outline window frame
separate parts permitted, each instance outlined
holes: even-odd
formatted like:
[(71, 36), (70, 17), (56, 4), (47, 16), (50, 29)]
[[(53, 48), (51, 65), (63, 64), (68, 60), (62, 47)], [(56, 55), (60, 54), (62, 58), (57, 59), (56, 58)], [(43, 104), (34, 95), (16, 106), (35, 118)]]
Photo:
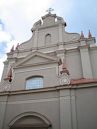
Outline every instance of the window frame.
[[(30, 89), (40, 89), (40, 88), (43, 88), (43, 76), (31, 76), (31, 77), (26, 78), (26, 90), (30, 90)], [(32, 85), (30, 84), (32, 80)], [(29, 83), (29, 84), (27, 84), (27, 83)], [(34, 85), (34, 84), (36, 84)], [(35, 85), (37, 85), (35, 86)], [(29, 81), (29, 82), (28, 82)], [(27, 86), (28, 85), (28, 86)]]

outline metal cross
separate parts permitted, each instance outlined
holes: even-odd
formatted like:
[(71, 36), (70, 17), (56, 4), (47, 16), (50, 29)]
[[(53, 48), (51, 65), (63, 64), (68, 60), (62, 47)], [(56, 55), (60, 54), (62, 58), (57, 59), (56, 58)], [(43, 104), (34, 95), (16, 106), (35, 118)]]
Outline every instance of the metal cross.
[(50, 15), (53, 10), (54, 12), (54, 9), (50, 8), (45, 12), (48, 12)]

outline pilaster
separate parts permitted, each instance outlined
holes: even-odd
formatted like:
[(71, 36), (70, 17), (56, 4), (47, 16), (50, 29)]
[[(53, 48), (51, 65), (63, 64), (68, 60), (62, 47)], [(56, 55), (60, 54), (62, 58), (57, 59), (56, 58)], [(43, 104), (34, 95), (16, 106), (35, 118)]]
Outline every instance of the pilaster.
[[(4, 127), (5, 118), (6, 114), (6, 109), (8, 96), (7, 95), (5, 96), (0, 96), (0, 129), (3, 129)], [(1, 118), (2, 118), (2, 119), (1, 120)]]
[(34, 43), (34, 47), (38, 47), (38, 29), (35, 30)]
[(62, 24), (59, 24), (59, 43), (62, 43), (63, 41), (63, 28)]
[[(81, 41), (81, 45), (83, 45), (79, 47), (80, 51), (81, 58), (82, 66), (83, 74), (83, 78), (92, 78), (93, 77), (92, 73), (92, 69), (90, 60), (89, 51), (89, 47), (90, 46), (86, 45), (85, 41)], [(85, 44), (85, 45), (84, 46), (84, 44)]]
[(76, 115), (75, 100), (75, 96), (73, 91), (72, 93), (70, 89), (66, 90), (67, 89), (60, 91), (60, 129), (77, 129), (77, 124)]

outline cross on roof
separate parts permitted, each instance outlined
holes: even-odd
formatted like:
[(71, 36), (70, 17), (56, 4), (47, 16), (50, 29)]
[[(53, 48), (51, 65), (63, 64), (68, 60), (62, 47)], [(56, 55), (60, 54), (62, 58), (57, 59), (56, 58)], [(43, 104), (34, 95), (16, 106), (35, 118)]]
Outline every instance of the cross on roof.
[(53, 10), (54, 12), (54, 9), (50, 8), (45, 12), (48, 12), (50, 15)]

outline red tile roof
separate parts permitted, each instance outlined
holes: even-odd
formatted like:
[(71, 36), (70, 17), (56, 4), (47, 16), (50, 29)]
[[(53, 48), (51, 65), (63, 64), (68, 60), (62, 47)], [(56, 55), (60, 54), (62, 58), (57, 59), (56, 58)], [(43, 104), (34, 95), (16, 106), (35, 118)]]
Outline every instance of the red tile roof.
[(71, 83), (72, 85), (79, 84), (85, 84), (88, 83), (86, 84), (91, 83), (96, 83), (97, 81), (97, 79), (92, 79), (86, 78), (83, 78), (79, 79), (71, 79)]

